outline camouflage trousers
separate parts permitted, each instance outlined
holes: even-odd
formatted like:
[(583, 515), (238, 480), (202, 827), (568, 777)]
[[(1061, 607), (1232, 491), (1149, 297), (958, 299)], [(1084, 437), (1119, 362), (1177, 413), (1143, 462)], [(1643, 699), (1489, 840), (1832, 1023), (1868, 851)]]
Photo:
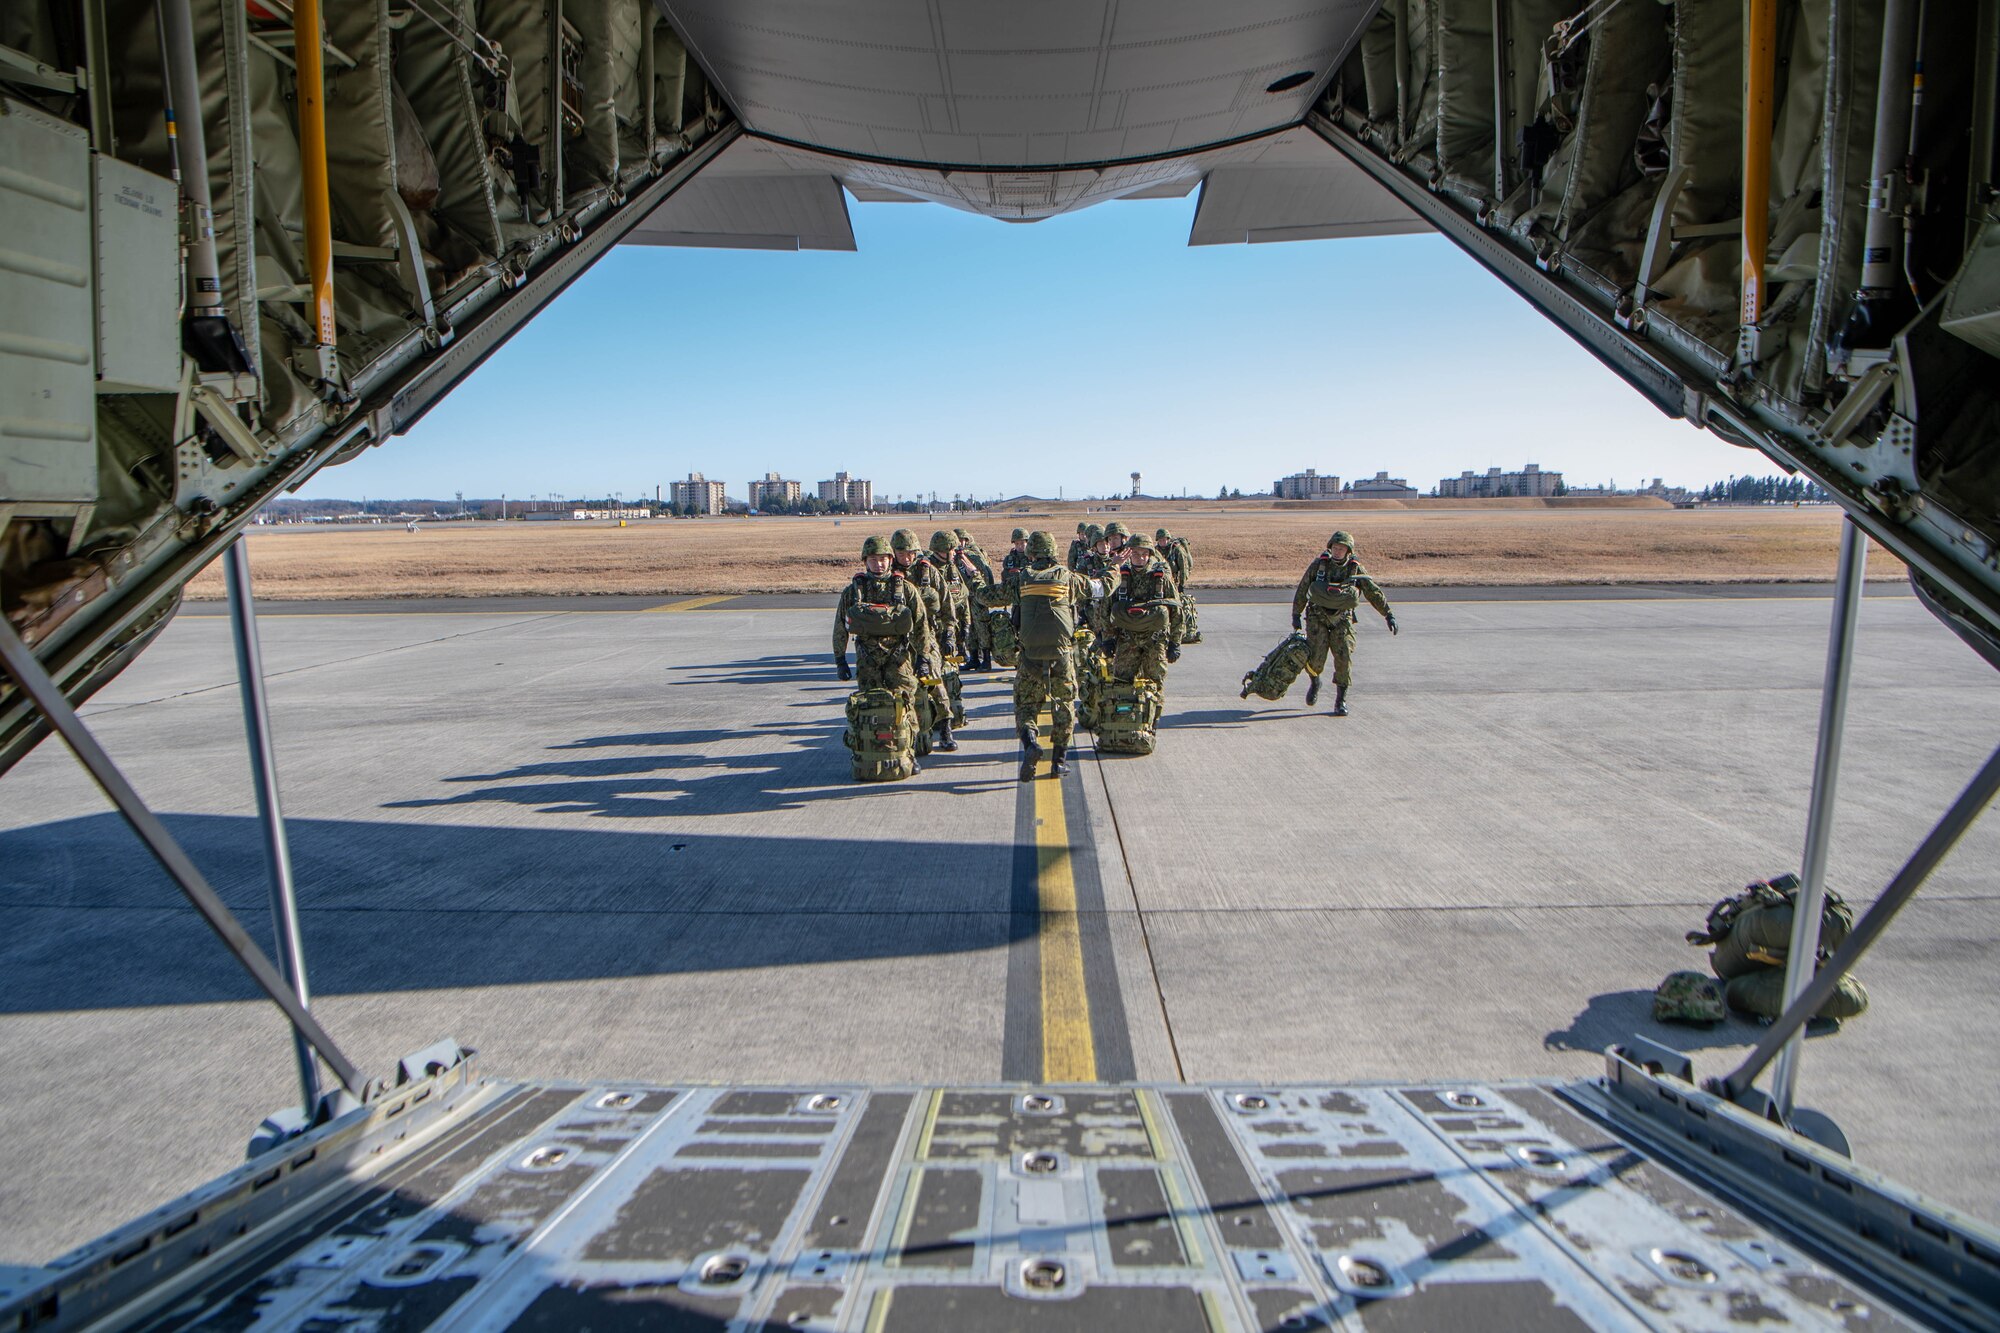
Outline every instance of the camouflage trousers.
[(898, 640), (864, 637), (855, 639), (856, 673), (857, 690), (882, 689), (892, 691), (900, 696), (914, 719), (916, 715), (919, 680), (908, 653)]
[(1039, 714), (1045, 705), (1051, 712), (1049, 735), (1055, 745), (1067, 747), (1071, 740), (1074, 722), (1077, 681), (1071, 658), (1066, 652), (1052, 658), (1038, 659), (1023, 657), (1019, 660), (1014, 685), (1014, 709), (1018, 726), (1032, 735), (1039, 736)]
[(974, 606), (969, 608), (968, 617), (969, 631), (967, 641), (969, 647), (968, 656), (990, 657), (993, 649), (993, 639), (991, 621), (983, 607)]
[(1352, 614), (1308, 607), (1306, 625), (1308, 643), (1306, 671), (1316, 677), (1322, 675), (1330, 650), (1333, 660), (1335, 685), (1344, 687), (1351, 684), (1351, 666), (1356, 643), (1356, 627)]
[(1164, 685), (1167, 675), (1167, 637), (1159, 634), (1140, 636), (1122, 634), (1117, 637), (1111, 668), (1112, 675), (1117, 681), (1128, 682), (1143, 676)]

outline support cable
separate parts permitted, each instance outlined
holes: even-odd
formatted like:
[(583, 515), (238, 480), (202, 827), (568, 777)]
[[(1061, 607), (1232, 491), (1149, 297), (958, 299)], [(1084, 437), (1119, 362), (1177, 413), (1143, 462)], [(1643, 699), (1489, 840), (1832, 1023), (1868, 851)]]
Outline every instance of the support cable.
[(158, 818), (136, 793), (6, 618), (0, 616), (0, 664), (58, 732), (170, 877), (262, 990), (282, 1011), (351, 1095), (363, 1099), (367, 1081), (287, 986), (284, 978), (248, 934)]

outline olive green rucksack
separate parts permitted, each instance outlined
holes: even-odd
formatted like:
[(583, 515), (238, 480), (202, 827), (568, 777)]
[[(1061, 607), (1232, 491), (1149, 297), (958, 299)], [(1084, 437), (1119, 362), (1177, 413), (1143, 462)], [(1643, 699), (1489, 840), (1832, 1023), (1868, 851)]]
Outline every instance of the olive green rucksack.
[(1022, 570), (1018, 591), (1020, 618), (1018, 633), (1018, 650), (1021, 655), (1038, 660), (1051, 660), (1067, 648), (1076, 627), (1076, 608), (1069, 569), (1052, 566)]
[(853, 778), (858, 781), (892, 781), (910, 777), (913, 771), (911, 759), (914, 721), (900, 696), (893, 691), (878, 688), (856, 691), (846, 700), (847, 726), (843, 739), (852, 754)]
[[(1785, 968), (1788, 959), (1799, 878), (1787, 873), (1766, 882), (1751, 883), (1740, 893), (1718, 901), (1709, 912), (1706, 930), (1687, 933), (1689, 943), (1699, 946), (1714, 945), (1709, 961), (1716, 975), (1726, 980), (1750, 974), (1761, 967)], [(1842, 946), (1853, 924), (1853, 911), (1838, 894), (1826, 891), (1817, 949), (1821, 959)]]
[(1153, 753), (1156, 746), (1156, 727), (1163, 706), (1158, 686), (1148, 679), (1142, 678), (1131, 682), (1111, 681), (1103, 685), (1098, 694), (1094, 731), (1096, 747), (1101, 751), (1145, 755)]
[(1198, 623), (1196, 600), (1192, 594), (1183, 591), (1181, 598), (1181, 610), (1182, 624), (1181, 641), (1183, 645), (1199, 643), (1201, 639)]
[(1275, 701), (1283, 699), (1308, 661), (1308, 641), (1305, 635), (1294, 632), (1273, 649), (1258, 667), (1243, 677), (1241, 697), (1246, 699), (1253, 693), (1266, 700)]

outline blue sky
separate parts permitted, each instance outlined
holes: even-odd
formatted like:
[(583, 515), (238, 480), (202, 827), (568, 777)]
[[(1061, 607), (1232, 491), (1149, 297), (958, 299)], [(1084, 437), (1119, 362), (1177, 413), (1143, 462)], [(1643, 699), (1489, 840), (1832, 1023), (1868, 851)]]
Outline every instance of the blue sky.
[(621, 248), (602, 261), (406, 435), (312, 480), (306, 496), (383, 497), (643, 495), (694, 470), (725, 481), (733, 497), (768, 470), (811, 484), (840, 470), (875, 480), (877, 496), (1122, 493), (1135, 469), (1155, 495), (1257, 489), (1306, 466), (1352, 478), (1386, 470), (1427, 491), (1441, 476), (1535, 461), (1579, 484), (1652, 478), (1697, 485), (1733, 473), (1775, 471), (1764, 459), (1665, 417), (1440, 236), (1188, 248), (1193, 198), (1110, 204), (1030, 225), (1008, 224), (928, 204), (851, 204), (858, 254)]

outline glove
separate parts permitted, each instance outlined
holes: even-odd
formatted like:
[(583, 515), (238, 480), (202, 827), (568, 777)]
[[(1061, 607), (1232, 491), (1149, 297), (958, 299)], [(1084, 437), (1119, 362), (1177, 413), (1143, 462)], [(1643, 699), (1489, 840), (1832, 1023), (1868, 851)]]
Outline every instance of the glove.
[(1396, 618), (1393, 614), (1389, 614), (1385, 618), (1387, 626), (1393, 636), (1399, 634), (1399, 628)]
[(1302, 630), (1302, 618), (1299, 614), (1294, 613), (1291, 618), (1291, 629), (1295, 632)]
[(835, 657), (835, 662), (838, 679), (844, 682), (853, 680), (853, 673), (845, 654), (840, 654)]
[(1180, 660), (1181, 654), (1181, 648), (1179, 644), (1170, 644), (1167, 649), (1165, 654), (1167, 662), (1172, 663), (1176, 663)]

